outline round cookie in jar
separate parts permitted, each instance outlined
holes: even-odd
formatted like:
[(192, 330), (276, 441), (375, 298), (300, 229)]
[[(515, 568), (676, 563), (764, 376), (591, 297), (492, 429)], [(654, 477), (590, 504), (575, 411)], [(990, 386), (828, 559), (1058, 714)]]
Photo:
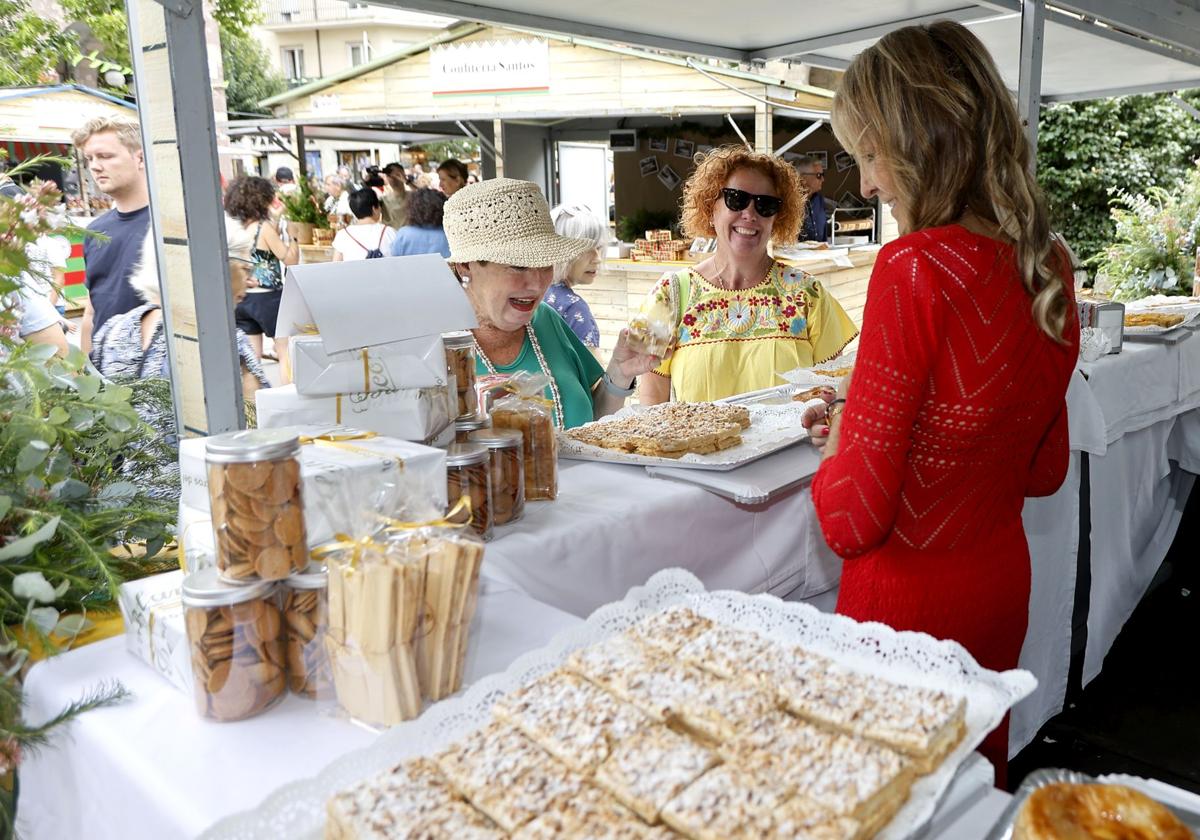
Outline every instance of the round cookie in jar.
[(459, 331), (442, 335), (445, 350), (448, 370), (455, 377), (457, 392), (457, 417), (466, 417), (475, 415), (478, 411), (478, 402), (475, 388), (476, 370), (476, 353), (473, 335), (468, 331)]
[(247, 430), (214, 436), (206, 441), (206, 458), (217, 567), (224, 579), (239, 582), (250, 580), (281, 580), (308, 564), (307, 538), (302, 499), (299, 459), (300, 445), (297, 433), (280, 430)]
[(470, 499), (470, 515), (468, 520), (464, 511), (457, 519), (461, 522), (468, 522), (472, 530), (482, 539), (490, 539), (493, 531), (492, 498), (489, 463), (489, 450), (478, 443), (454, 444), (447, 446), (446, 468), (447, 472), (447, 500), (452, 511), (463, 496)]
[(511, 429), (485, 429), (471, 433), (470, 441), (485, 446), (489, 451), (493, 520), (494, 524), (501, 525), (518, 520), (523, 514), (525, 499), (523, 436), (520, 431)]
[(489, 429), (491, 425), (490, 418), (486, 415), (473, 415), (466, 417), (461, 417), (455, 420), (455, 442), (460, 443), (469, 443), (471, 434), (479, 430)]
[(279, 702), (286, 692), (283, 621), (276, 603), (276, 584), (268, 581), (255, 581), (242, 585), (228, 583), (220, 578), (215, 568), (210, 567), (190, 574), (182, 583), (182, 600), (193, 674), (193, 692), (197, 710), (202, 716), (219, 721), (237, 721), (257, 715)]
[(328, 579), (325, 567), (311, 562), (304, 572), (292, 575), (280, 585), (281, 602), (286, 638), (286, 669), (288, 686), (292, 693), (315, 699), (333, 696), (333, 685), (328, 656), (324, 641), (328, 622)]

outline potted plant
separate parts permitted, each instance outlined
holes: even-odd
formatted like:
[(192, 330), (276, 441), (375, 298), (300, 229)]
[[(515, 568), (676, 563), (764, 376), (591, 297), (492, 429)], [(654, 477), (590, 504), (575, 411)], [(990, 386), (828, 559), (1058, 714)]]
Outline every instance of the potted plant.
[[(168, 568), (160, 555), (173, 530), (178, 497), (178, 480), (169, 469), (175, 457), (169, 445), (141, 419), (137, 402), (148, 398), (146, 389), (107, 382), (89, 368), (80, 350), (60, 359), (49, 346), (23, 343), (17, 337), (23, 275), (39, 273), (25, 249), (42, 235), (65, 233), (60, 196), (53, 184), (34, 183), (26, 194), (13, 198), (0, 197), (0, 658), (0, 836), (11, 836), (16, 800), (15, 772), (22, 756), (44, 744), (56, 726), (89, 709), (121, 700), (126, 695), (122, 687), (81, 688), (82, 698), (48, 721), (26, 721), (23, 714), (22, 676), (31, 655), (51, 655), (71, 646), (100, 613), (114, 611), (120, 583)], [(160, 410), (169, 405), (169, 390), (161, 381), (150, 387)]]
[(328, 218), (322, 208), (323, 197), (316, 196), (305, 178), (301, 178), (295, 191), (280, 194), (280, 200), (284, 207), (284, 217), (288, 220), (287, 228), (289, 236), (301, 244), (313, 245), (313, 228), (329, 228)]

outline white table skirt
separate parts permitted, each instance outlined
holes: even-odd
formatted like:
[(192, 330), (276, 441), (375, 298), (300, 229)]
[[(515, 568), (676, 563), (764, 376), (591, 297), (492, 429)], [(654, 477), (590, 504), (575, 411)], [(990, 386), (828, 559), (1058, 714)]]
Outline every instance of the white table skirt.
[(694, 573), (708, 588), (807, 597), (832, 589), (840, 579), (841, 561), (823, 542), (808, 488), (798, 489), (766, 505), (744, 506), (694, 486), (650, 477), (642, 467), (564, 460), (560, 461), (559, 496), (554, 502), (529, 503), (522, 521), (499, 528), (485, 555), (485, 571), (494, 578), (511, 581), (538, 600), (583, 617), (603, 604), (622, 599), (628, 590), (664, 568), (683, 567)]
[[(220, 818), (255, 807), (280, 785), (316, 774), (334, 759), (372, 742), (375, 733), (340, 719), (316, 714), (312, 701), (289, 695), (281, 704), (259, 717), (236, 723), (213, 723), (197, 717), (192, 699), (127, 652), (123, 638), (112, 638), (62, 655), (33, 667), (26, 682), (29, 721), (44, 720), (100, 682), (118, 680), (135, 694), (130, 702), (86, 714), (57, 735), (51, 747), (26, 759), (20, 767), (19, 831), (26, 840), (61, 840), (72, 837), (160, 840), (194, 837)], [(508, 585), (484, 581), (468, 650), (466, 681), (505, 669), (517, 656), (545, 645), (556, 633), (579, 624), (580, 619), (537, 602)]]

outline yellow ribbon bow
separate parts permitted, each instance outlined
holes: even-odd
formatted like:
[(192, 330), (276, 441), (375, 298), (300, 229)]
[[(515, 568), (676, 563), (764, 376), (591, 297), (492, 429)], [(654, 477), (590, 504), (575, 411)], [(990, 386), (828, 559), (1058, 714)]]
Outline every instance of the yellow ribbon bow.
[[(386, 524), (385, 533), (392, 533), (431, 527), (463, 528), (469, 524), (473, 513), (472, 501), (468, 495), (462, 495), (455, 505), (441, 518), (418, 522), (408, 522), (385, 517), (380, 518)], [(465, 520), (460, 522), (454, 521), (458, 516), (465, 514)]]

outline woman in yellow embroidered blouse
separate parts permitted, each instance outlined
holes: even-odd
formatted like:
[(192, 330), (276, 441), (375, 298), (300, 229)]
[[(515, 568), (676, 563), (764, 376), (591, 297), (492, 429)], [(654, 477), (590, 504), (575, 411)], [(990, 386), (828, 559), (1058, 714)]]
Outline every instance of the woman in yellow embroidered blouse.
[(809, 275), (772, 260), (767, 243), (788, 244), (795, 242), (803, 217), (807, 194), (795, 169), (783, 160), (738, 146), (725, 146), (704, 157), (684, 187), (682, 227), (688, 237), (716, 237), (717, 252), (695, 266), (663, 276), (649, 295), (642, 312), (673, 324), (672, 352), (652, 374), (641, 379), (641, 402), (651, 405), (673, 399), (687, 402), (708, 401), (780, 384), (777, 373), (832, 360), (859, 332), (837, 301)]

